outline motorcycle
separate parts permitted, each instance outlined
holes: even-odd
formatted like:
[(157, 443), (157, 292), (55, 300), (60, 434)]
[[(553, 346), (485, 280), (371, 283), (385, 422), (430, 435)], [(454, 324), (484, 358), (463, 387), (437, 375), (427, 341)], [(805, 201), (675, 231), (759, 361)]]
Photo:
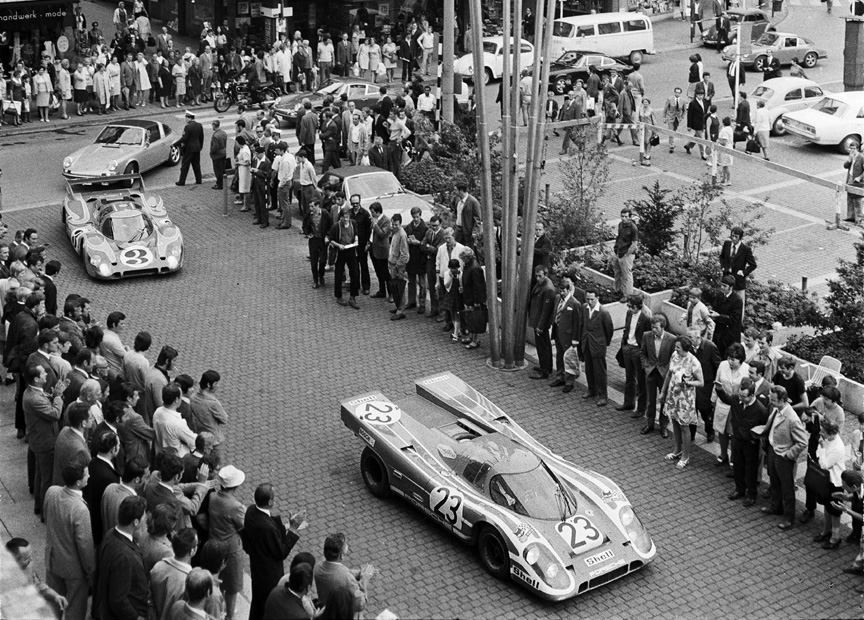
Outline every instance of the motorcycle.
[(235, 103), (246, 108), (256, 105), (264, 106), (271, 105), (280, 97), (279, 91), (269, 82), (265, 82), (255, 87), (250, 87), (248, 82), (231, 79), (226, 81), (221, 92), (217, 93), (214, 102), (214, 107), (217, 112), (222, 113), (227, 112)]

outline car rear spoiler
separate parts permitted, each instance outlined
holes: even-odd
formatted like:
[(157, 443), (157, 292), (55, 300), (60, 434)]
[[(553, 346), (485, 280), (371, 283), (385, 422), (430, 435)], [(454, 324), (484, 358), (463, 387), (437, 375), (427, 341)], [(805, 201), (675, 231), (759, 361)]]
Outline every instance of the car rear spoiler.
[(81, 178), (67, 180), (67, 185), (70, 191), (77, 191), (81, 193), (90, 193), (103, 191), (93, 186), (105, 187), (123, 183), (129, 183), (128, 188), (144, 192), (145, 188), (143, 177), (137, 173), (135, 174), (129, 174)]

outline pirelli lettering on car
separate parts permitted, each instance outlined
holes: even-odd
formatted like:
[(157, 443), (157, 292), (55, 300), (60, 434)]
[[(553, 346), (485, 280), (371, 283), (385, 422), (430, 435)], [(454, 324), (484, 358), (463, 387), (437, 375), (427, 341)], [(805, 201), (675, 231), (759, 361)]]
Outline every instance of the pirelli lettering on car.
[(425, 380), (420, 384), (424, 385), (430, 385), (448, 379), (452, 376), (448, 374), (449, 375), (444, 375), (436, 377)]
[(613, 563), (605, 566), (604, 566), (589, 573), (589, 577), (593, 578), (598, 576), (609, 572), (625, 564), (625, 560), (621, 559)]
[(358, 436), (371, 447), (374, 447), (375, 443), (375, 439), (368, 434), (361, 426), (358, 430)]
[(556, 530), (573, 552), (579, 554), (584, 553), (600, 545), (603, 540), (603, 536), (598, 529), (597, 530), (589, 519), (581, 515), (577, 515), (566, 521), (560, 522), (556, 525)]
[(590, 567), (595, 566), (610, 559), (614, 557), (614, 553), (611, 548), (599, 554), (594, 555), (584, 559), (586, 566)]
[(395, 405), (389, 402), (380, 400), (374, 400), (358, 405), (355, 409), (355, 415), (362, 421), (375, 425), (390, 425), (398, 422), (401, 417), (401, 409)]
[(376, 400), (380, 399), (378, 395), (370, 395), (368, 396), (352, 400), (346, 403), (346, 406), (350, 407), (362, 403)]
[(515, 563), (511, 563), (511, 575), (517, 579), (524, 582), (534, 589), (539, 589), (539, 581), (533, 578), (526, 573), (522, 568), (522, 567)]

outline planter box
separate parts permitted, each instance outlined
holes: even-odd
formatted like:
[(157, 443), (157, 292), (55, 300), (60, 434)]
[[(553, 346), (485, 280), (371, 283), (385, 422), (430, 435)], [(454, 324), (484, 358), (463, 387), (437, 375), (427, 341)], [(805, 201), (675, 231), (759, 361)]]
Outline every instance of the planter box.
[[(864, 413), (864, 384), (858, 383), (847, 378), (841, 375), (837, 385), (842, 397), (843, 407), (846, 411), (856, 415)], [(808, 377), (808, 367), (813, 368), (817, 367), (818, 362), (809, 362), (786, 351), (782, 347), (777, 347), (783, 354), (797, 360), (796, 370), (801, 377), (806, 380)]]
[[(666, 315), (668, 321), (667, 330), (676, 335), (686, 335), (686, 325), (681, 321), (681, 317), (687, 310), (678, 306), (668, 301), (668, 297), (659, 303), (659, 311)], [(671, 291), (669, 291), (670, 295), (671, 298)]]
[[(644, 301), (644, 305), (650, 309), (653, 313), (666, 312), (662, 304), (672, 296), (673, 290), (666, 290), (655, 293), (647, 293), (638, 289), (633, 290), (643, 295)], [(584, 277), (596, 283), (610, 288), (614, 286), (614, 278), (591, 268), (582, 266), (578, 268)], [(615, 329), (623, 329), (626, 318), (626, 304), (618, 303), (606, 304), (604, 307), (609, 311), (612, 316)], [(668, 313), (667, 318), (670, 322), (674, 319)]]

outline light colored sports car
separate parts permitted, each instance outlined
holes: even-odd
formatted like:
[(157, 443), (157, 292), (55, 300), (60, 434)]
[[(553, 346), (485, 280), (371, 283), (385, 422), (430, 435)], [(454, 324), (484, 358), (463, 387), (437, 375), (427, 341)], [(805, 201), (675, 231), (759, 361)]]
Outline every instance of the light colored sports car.
[[(498, 79), (502, 77), (503, 69), (503, 63), (505, 47), (502, 35), (483, 38), (483, 84), (487, 84), (493, 79)], [(470, 80), (474, 80), (473, 54), (469, 53), (462, 56), (454, 62), (454, 71)], [(529, 42), (523, 39), (520, 44), (520, 67), (524, 68), (534, 64), (534, 46)], [(513, 41), (512, 38), (509, 53), (513, 54)]]
[(62, 216), (62, 220), (75, 252), (80, 255), (88, 275), (97, 279), (118, 279), (131, 276), (164, 274), (180, 271), (184, 261), (184, 243), (180, 230), (169, 218), (161, 197), (147, 194), (141, 175), (120, 175), (107, 184), (103, 177), (68, 181)]
[(763, 101), (768, 112), (771, 125), (771, 131), (777, 135), (784, 135), (786, 131), (783, 119), (783, 115), (789, 112), (805, 109), (818, 101), (825, 95), (830, 94), (822, 89), (817, 83), (807, 79), (795, 77), (781, 77), (767, 80), (757, 85), (751, 92), (749, 97), (751, 109), (755, 109), (756, 101)]
[(341, 420), (365, 445), (360, 461), (361, 475), (370, 493), (383, 499), (395, 493), (460, 539), (478, 546), (480, 561), (489, 573), (502, 580), (512, 579), (544, 599), (561, 600), (578, 595), (642, 568), (656, 556), (656, 546), (621, 489), (600, 473), (578, 468), (533, 439), (512, 418), (455, 375), (445, 372), (416, 380), (416, 394), (395, 402), (376, 391), (351, 397), (341, 402)]
[[(809, 40), (794, 34), (777, 32), (765, 32), (760, 39), (752, 43), (752, 52), (741, 54), (741, 65), (762, 72), (770, 50), (774, 58), (778, 60), (781, 66), (790, 65), (795, 58), (804, 68), (813, 68), (817, 63), (818, 59), (827, 57), (827, 52), (821, 48), (817, 48), (813, 42)], [(734, 59), (737, 51), (733, 44), (724, 48), (722, 55), (723, 60), (727, 62)]]
[(104, 127), (92, 144), (79, 149), (65, 158), (63, 164), (63, 175), (67, 178), (88, 178), (141, 173), (165, 164), (175, 166), (181, 159), (180, 147), (178, 143), (180, 136), (174, 133), (168, 125), (157, 121), (147, 120), (129, 119), (110, 124)]
[(841, 153), (847, 154), (852, 146), (860, 147), (864, 133), (864, 92), (851, 91), (840, 93), (830, 93), (808, 108), (784, 115), (783, 122), (786, 129), (789, 133), (800, 136), (813, 143), (821, 145), (836, 145)]
[(347, 203), (353, 194), (359, 194), (361, 198), (361, 205), (368, 210), (371, 203), (378, 202), (382, 205), (383, 212), (388, 218), (397, 213), (401, 215), (403, 224), (407, 224), (411, 219), (411, 209), (418, 206), (421, 210), (421, 216), (427, 223), (434, 212), (430, 202), (420, 195), (405, 189), (392, 172), (372, 166), (349, 166), (338, 168), (330, 168), (319, 180), (319, 187), (333, 187), (338, 191), (343, 192)]

